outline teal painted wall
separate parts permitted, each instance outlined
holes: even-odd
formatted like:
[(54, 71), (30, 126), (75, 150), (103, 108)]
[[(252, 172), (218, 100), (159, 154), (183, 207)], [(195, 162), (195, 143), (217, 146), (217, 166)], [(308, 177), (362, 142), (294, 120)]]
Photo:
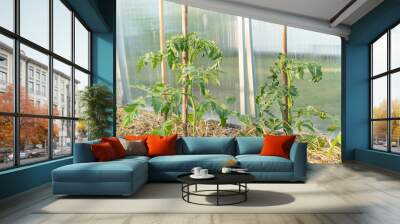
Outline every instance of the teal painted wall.
[(11, 196), (18, 193), (29, 190), (29, 189), (48, 183), (51, 179), (51, 171), (56, 168), (62, 166), (67, 165), (72, 163), (72, 157), (64, 158), (64, 159), (49, 161), (42, 163), (18, 168), (4, 171), (0, 172), (0, 199)]
[(378, 36), (384, 32), (395, 23), (400, 22), (400, 0), (385, 0), (385, 1), (353, 25), (350, 37), (342, 46), (345, 54), (343, 59), (344, 61), (343, 77), (344, 83), (343, 93), (344, 97), (343, 120), (343, 137), (342, 156), (344, 160), (355, 160), (393, 170), (399, 170), (400, 164), (400, 157), (393, 155), (369, 150), (370, 144), (370, 134), (369, 111), (370, 100), (369, 95), (369, 44)]
[[(115, 96), (115, 88), (114, 89), (115, 84), (114, 65), (114, 36), (112, 32), (108, 33), (92, 33), (92, 84), (103, 84), (109, 87), (112, 91)], [(110, 133), (115, 135), (115, 125), (112, 126), (114, 127), (110, 127)], [(114, 115), (117, 109), (114, 106)], [(115, 116), (113, 116), (114, 124), (115, 122)], [(114, 98), (115, 103), (115, 97)]]
[(113, 0), (65, 0), (79, 15), (88, 27), (90, 27), (92, 31), (101, 32), (108, 32), (112, 31), (110, 25), (107, 20), (108, 15), (103, 12), (103, 5), (106, 5), (107, 9), (107, 5), (115, 1)]
[(109, 28), (110, 28), (108, 32), (92, 32), (91, 42), (92, 46), (91, 57), (92, 62), (91, 66), (92, 76), (92, 84), (103, 84), (109, 87), (113, 93), (114, 97), (113, 122), (114, 120), (112, 127), (110, 127), (110, 134), (115, 136), (116, 130), (116, 86), (115, 79), (116, 81), (115, 68), (115, 51), (116, 43), (115, 45), (116, 25), (116, 4), (115, 0), (98, 0), (98, 6), (99, 10), (104, 17), (104, 21), (108, 24)]

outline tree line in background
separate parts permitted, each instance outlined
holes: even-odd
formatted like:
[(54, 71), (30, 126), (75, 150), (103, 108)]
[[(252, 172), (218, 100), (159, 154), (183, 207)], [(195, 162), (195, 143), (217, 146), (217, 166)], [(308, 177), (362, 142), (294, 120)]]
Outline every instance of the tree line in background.
[[(379, 142), (386, 143), (388, 132), (388, 125), (387, 121), (374, 121), (372, 127), (374, 141), (377, 143)], [(387, 106), (387, 100), (382, 100), (378, 105), (373, 108), (373, 118), (386, 118), (388, 117)], [(396, 120), (392, 121), (391, 122), (391, 129), (392, 141), (396, 141), (398, 145), (399, 144), (400, 134), (400, 122)], [(398, 100), (392, 100), (391, 103), (392, 112), (391, 113), (391, 117), (396, 117), (396, 118), (400, 117), (400, 101)]]

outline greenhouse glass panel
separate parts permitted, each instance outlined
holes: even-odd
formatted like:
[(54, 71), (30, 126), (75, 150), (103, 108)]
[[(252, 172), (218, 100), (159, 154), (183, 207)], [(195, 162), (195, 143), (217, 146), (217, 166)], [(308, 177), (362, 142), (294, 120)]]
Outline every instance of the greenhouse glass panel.
[(153, 70), (147, 66), (141, 73), (136, 72), (136, 65), (139, 57), (150, 51), (159, 51), (159, 28), (158, 5), (158, 0), (139, 0), (135, 1), (127, 0), (117, 1), (117, 44), (118, 68), (117, 79), (118, 77), (118, 105), (125, 105), (138, 97), (144, 95), (144, 93), (130, 86), (139, 84), (148, 86), (156, 82), (161, 80), (159, 73), (159, 69)]
[(235, 97), (236, 101), (231, 107), (231, 109), (239, 110), (239, 98), (240, 90), (239, 86), (238, 47), (238, 20), (236, 16), (229, 15), (191, 7), (189, 7), (188, 11), (189, 19), (189, 32), (196, 32), (202, 37), (216, 42), (222, 51), (224, 56), (221, 66), (222, 73), (219, 78), (221, 85), (219, 86), (210, 86), (210, 92), (222, 102), (228, 97), (232, 96)]
[[(282, 38), (283, 26), (279, 25), (256, 20), (252, 20), (252, 39), (253, 47), (254, 69), (256, 95), (257, 93), (258, 95), (260, 87), (269, 81), (271, 75), (270, 68), (274, 62), (277, 58), (282, 49)], [(277, 109), (274, 111), (278, 111)]]
[[(304, 80), (299, 80), (297, 86), (300, 94), (296, 102), (301, 106), (310, 105), (314, 106), (335, 116), (340, 120), (341, 108), (341, 38), (334, 36), (300, 29), (288, 27), (288, 53), (289, 57), (303, 62), (314, 62), (319, 64), (322, 66), (323, 78), (318, 84), (311, 83), (309, 75), (306, 75)], [(316, 126), (320, 131), (325, 131), (329, 124), (318, 119), (316, 122)]]

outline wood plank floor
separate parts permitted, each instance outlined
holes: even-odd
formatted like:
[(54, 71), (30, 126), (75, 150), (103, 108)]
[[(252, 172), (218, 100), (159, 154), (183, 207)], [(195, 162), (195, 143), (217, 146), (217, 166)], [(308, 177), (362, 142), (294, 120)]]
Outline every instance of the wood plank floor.
[(216, 224), (227, 223), (231, 224), (290, 223), (312, 224), (317, 223), (336, 223), (345, 224), (359, 223), (400, 224), (400, 174), (390, 172), (356, 163), (347, 163), (343, 165), (310, 165), (308, 182), (319, 184), (350, 203), (353, 201), (362, 202), (366, 204), (361, 213), (353, 214), (150, 214), (37, 214), (33, 212), (39, 207), (54, 200), (49, 185), (41, 187), (6, 200), (0, 201), (0, 223), (55, 224), (64, 224), (68, 223), (79, 224), (154, 224)]

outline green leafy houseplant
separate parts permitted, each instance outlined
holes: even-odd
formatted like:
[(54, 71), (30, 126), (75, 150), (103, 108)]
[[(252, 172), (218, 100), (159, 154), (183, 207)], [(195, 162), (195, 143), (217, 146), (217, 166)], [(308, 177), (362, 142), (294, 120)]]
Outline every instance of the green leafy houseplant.
[(96, 84), (85, 88), (80, 94), (80, 98), (79, 105), (82, 109), (82, 119), (85, 120), (88, 130), (89, 139), (96, 139), (102, 137), (109, 136), (110, 134), (108, 131), (112, 124), (113, 106), (113, 96), (111, 92), (107, 86), (101, 85)]

